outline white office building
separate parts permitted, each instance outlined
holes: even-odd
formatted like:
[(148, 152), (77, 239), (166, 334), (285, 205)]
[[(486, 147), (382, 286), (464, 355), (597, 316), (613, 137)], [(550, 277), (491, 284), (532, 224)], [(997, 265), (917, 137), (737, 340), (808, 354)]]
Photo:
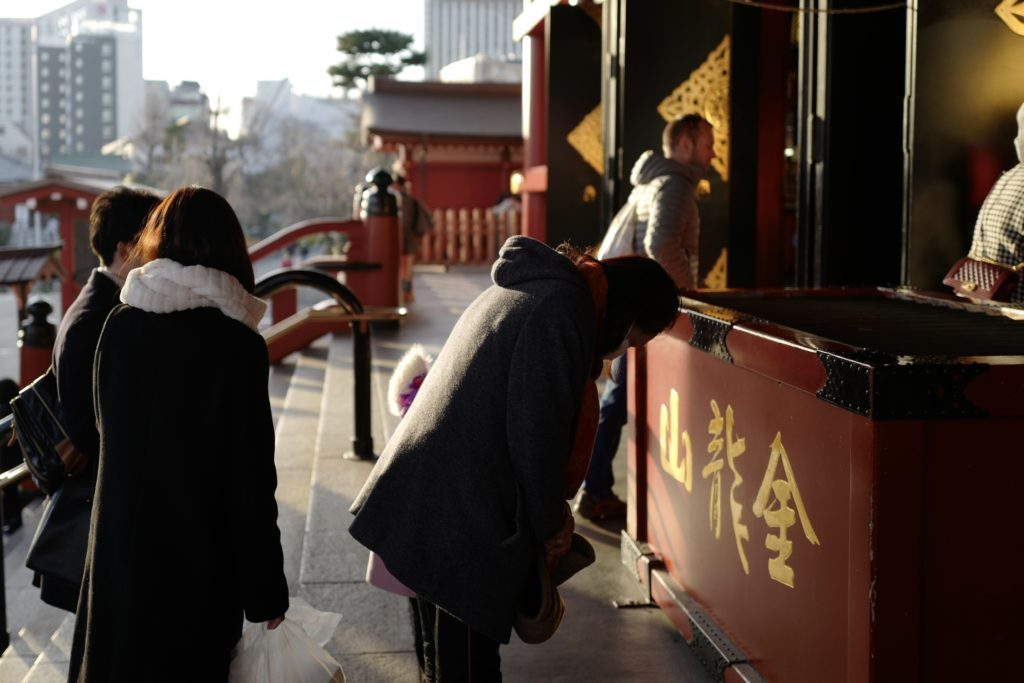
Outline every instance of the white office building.
[(35, 19), (36, 90), (39, 155), (44, 163), (58, 155), (87, 156), (100, 154), (102, 147), (110, 141), (132, 135), (141, 123), (145, 96), (145, 86), (142, 76), (142, 13), (128, 7), (127, 0), (76, 0)]
[(10, 162), (30, 168), (33, 162), (34, 132), (32, 65), (32, 21), (23, 19), (0, 19), (0, 155)]
[(522, 53), (521, 44), (512, 39), (512, 21), (522, 12), (523, 0), (425, 0), (425, 49), (427, 54), (426, 73), (427, 80), (438, 80), (442, 68), (454, 62), (480, 56), (513, 62), (521, 62)]

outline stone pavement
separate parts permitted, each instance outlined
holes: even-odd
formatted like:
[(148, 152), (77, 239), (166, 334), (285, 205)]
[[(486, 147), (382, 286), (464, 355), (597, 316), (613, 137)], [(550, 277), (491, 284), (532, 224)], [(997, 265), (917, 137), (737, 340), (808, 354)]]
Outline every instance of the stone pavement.
[[(373, 588), (363, 581), (368, 553), (348, 535), (349, 506), (371, 469), (373, 463), (344, 460), (341, 455), (352, 434), (350, 339), (339, 335), (332, 340), (326, 370), (320, 425), (316, 440), (309, 509), (297, 592), (318, 608), (342, 613), (342, 624), (328, 648), (344, 665), (349, 681), (356, 683), (417, 681), (410, 621), (405, 599)], [(568, 609), (558, 632), (548, 643), (527, 646), (514, 637), (511, 644), (501, 648), (505, 681), (653, 681), (703, 682), (712, 680), (684, 644), (680, 635), (658, 608), (616, 609), (611, 602), (637, 600), (641, 594), (618, 559), (621, 524), (595, 525), (579, 517), (576, 528), (597, 548), (597, 562), (562, 586)], [(378, 454), (398, 421), (385, 410), (386, 383), (398, 359), (414, 343), (422, 343), (432, 354), (438, 352), (459, 314), (490, 282), (487, 267), (460, 267), (445, 271), (419, 268), (416, 275), (416, 301), (400, 328), (374, 332), (373, 355), (374, 446)], [(625, 498), (625, 448), (616, 459), (618, 495)]]

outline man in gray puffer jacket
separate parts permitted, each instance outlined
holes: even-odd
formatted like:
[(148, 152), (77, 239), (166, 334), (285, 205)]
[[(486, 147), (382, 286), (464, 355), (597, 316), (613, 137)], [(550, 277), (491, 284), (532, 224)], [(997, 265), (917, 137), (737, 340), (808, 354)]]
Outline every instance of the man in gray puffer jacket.
[(698, 287), (698, 255), (700, 222), (696, 199), (697, 183), (705, 177), (714, 156), (712, 126), (698, 114), (690, 114), (668, 124), (663, 132), (663, 155), (651, 149), (643, 153), (634, 166), (630, 179), (635, 188), (637, 204), (636, 253), (655, 259), (667, 270), (680, 290)]
[[(635, 203), (635, 230), (632, 240), (632, 252), (655, 259), (663, 266), (681, 290), (698, 287), (699, 215), (696, 200), (697, 183), (705, 177), (714, 156), (712, 126), (698, 114), (690, 114), (669, 123), (662, 132), (663, 155), (655, 150), (644, 151), (634, 166), (630, 178), (634, 188), (628, 202)], [(612, 461), (619, 446), (621, 431), (627, 420), (626, 399), (626, 360), (624, 355), (612, 361), (611, 374), (602, 395), (600, 421), (594, 450), (582, 493), (575, 510), (587, 519), (604, 519), (625, 516), (626, 504), (613, 493)]]

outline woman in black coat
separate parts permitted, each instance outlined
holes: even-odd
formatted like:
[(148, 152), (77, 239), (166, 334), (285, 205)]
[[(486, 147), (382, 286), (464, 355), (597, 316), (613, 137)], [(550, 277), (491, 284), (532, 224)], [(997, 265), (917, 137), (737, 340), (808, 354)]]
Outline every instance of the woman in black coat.
[(277, 627), (289, 605), (275, 501), (274, 434), (268, 396), (268, 360), (264, 339), (255, 331), (266, 304), (252, 295), (254, 278), (240, 224), (227, 202), (213, 191), (193, 187), (175, 191), (157, 206), (134, 247), (136, 262), (145, 264), (128, 274), (119, 305), (109, 315), (97, 348), (95, 375), (98, 426), (101, 438), (98, 478), (83, 585), (79, 601), (69, 676), (69, 681), (227, 681), (231, 650), (241, 634), (243, 618)]

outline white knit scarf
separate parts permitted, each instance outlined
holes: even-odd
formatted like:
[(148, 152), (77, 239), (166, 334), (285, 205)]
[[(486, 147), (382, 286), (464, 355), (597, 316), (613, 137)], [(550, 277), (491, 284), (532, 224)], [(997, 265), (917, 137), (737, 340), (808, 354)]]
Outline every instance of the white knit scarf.
[(170, 259), (157, 259), (129, 272), (120, 295), (121, 301), (145, 311), (156, 313), (167, 313), (205, 307), (218, 308), (223, 314), (244, 324), (255, 331), (266, 309), (266, 302), (248, 293), (238, 280), (224, 271), (197, 265), (193, 266), (184, 266)]

